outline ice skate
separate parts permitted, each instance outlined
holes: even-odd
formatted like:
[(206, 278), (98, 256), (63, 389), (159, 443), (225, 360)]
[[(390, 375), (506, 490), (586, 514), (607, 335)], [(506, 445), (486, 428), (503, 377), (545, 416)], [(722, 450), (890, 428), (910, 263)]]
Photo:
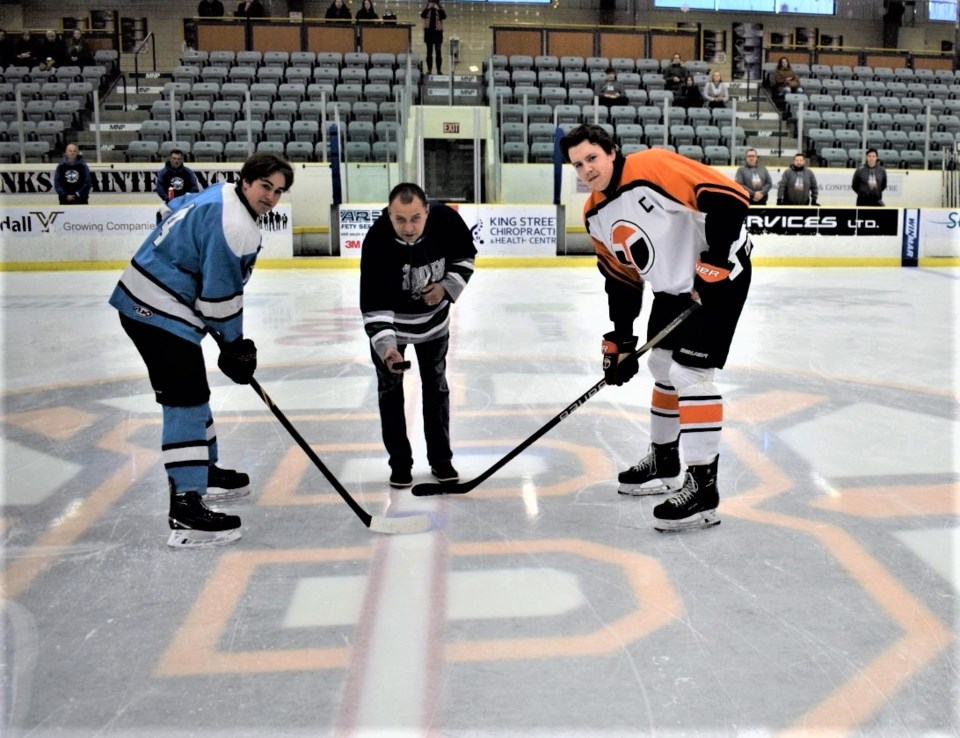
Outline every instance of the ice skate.
[(247, 474), (228, 469), (223, 469), (211, 464), (208, 471), (208, 488), (204, 500), (211, 502), (226, 501), (250, 495), (249, 478)]
[(711, 527), (717, 525), (721, 522), (716, 513), (719, 497), (716, 482), (718, 459), (709, 464), (690, 466), (687, 471), (683, 486), (680, 492), (655, 507), (653, 512), (655, 519), (654, 528), (659, 531), (673, 531)]
[(171, 531), (167, 544), (174, 548), (200, 548), (227, 544), (237, 540), (241, 537), (239, 517), (210, 510), (204, 503), (202, 496), (198, 492), (192, 491), (178, 494), (171, 480), (170, 485), (170, 499), (169, 524)]
[(679, 452), (679, 440), (664, 444), (651, 444), (649, 453), (635, 465), (618, 475), (620, 494), (638, 496), (663, 494), (681, 489), (684, 478), (680, 463)]

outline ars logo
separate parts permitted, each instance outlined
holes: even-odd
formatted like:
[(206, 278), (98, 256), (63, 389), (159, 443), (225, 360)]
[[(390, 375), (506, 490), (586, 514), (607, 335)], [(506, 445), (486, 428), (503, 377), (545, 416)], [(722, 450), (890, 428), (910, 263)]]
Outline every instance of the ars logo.
[(633, 267), (641, 274), (646, 274), (652, 268), (654, 261), (654, 253), (650, 239), (644, 231), (636, 224), (626, 220), (618, 220), (611, 226), (610, 239), (611, 249), (618, 260), (622, 263)]

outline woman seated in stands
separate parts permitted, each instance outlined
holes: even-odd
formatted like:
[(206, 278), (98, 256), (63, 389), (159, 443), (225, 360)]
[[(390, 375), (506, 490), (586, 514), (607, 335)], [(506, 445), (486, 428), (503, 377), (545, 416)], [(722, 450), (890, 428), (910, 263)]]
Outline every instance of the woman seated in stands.
[(325, 15), (325, 19), (346, 20), (352, 20), (352, 14), (350, 10), (346, 5), (343, 0), (334, 0), (327, 9)]
[(92, 65), (94, 60), (93, 53), (88, 43), (83, 37), (80, 29), (74, 28), (65, 42), (65, 51), (64, 53), (65, 63), (69, 65), (81, 66)]
[(372, 0), (362, 0), (361, 6), (358, 10), (355, 19), (358, 21), (374, 21), (380, 19), (373, 6)]
[(724, 108), (729, 98), (729, 92), (727, 83), (723, 82), (719, 71), (713, 71), (711, 78), (706, 84), (703, 91), (703, 95), (706, 100), (708, 108)]
[(694, 78), (691, 74), (687, 74), (682, 85), (675, 94), (673, 104), (686, 109), (693, 107), (702, 107), (705, 102), (704, 97), (700, 89), (696, 84)]
[(780, 97), (787, 93), (799, 93), (803, 92), (798, 77), (792, 68), (789, 59), (785, 56), (780, 58), (776, 68), (772, 76), (772, 84), (775, 94)]

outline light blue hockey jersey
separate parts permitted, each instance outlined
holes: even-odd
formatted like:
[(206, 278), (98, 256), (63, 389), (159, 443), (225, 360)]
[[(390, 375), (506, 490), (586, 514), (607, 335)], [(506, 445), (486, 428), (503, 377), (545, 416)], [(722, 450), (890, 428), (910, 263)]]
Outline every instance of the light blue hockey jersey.
[(198, 194), (189, 194), (171, 201), (169, 212), (138, 249), (110, 298), (110, 304), (128, 317), (152, 325), (199, 344), (208, 329), (216, 330), (228, 342), (243, 337), (243, 289), (251, 273), (261, 246), (261, 233), (254, 215), (239, 196), (233, 184), (219, 183)]

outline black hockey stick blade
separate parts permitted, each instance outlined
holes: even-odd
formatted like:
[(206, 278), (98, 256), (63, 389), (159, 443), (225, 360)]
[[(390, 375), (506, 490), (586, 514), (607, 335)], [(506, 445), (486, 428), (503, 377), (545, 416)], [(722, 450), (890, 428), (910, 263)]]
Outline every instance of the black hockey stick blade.
[(412, 534), (431, 530), (433, 523), (431, 516), (426, 514), (413, 514), (394, 517), (372, 516), (354, 499), (327, 467), (272, 400), (256, 379), (251, 379), (250, 384), (271, 411), (323, 475), (367, 528), (376, 532), (390, 534)]
[[(413, 496), (425, 496), (455, 494), (466, 494), (481, 484), (585, 403), (606, 385), (605, 379), (601, 379), (589, 389), (524, 441), (480, 475), (471, 481), (455, 483), (422, 483), (413, 486), (412, 491)], [(632, 354), (633, 359), (637, 359), (656, 346), (695, 311), (700, 307), (700, 303), (695, 301), (651, 339)]]

